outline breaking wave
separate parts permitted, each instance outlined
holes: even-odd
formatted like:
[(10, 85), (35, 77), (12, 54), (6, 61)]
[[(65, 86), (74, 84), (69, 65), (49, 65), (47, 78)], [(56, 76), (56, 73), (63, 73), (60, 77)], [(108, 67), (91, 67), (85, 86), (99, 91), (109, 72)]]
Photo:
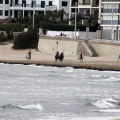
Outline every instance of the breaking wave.
[(1, 108), (6, 109), (16, 109), (29, 110), (43, 110), (42, 104), (41, 106), (38, 102), (37, 104), (33, 104), (29, 105), (20, 106), (13, 104), (9, 104), (2, 106), (1, 107)]
[(108, 98), (110, 99), (105, 99), (97, 100), (97, 101), (92, 103), (92, 105), (93, 105), (100, 108), (114, 108), (120, 106), (120, 102), (112, 98)]

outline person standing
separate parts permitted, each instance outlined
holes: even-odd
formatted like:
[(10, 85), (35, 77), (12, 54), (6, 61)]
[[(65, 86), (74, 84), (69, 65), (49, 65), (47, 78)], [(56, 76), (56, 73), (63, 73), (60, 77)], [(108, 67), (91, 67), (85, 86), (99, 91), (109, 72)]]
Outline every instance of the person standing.
[(58, 58), (59, 60), (59, 52), (58, 50), (55, 56), (55, 60), (56, 62)]
[(83, 61), (83, 55), (81, 51), (80, 56), (80, 61)]
[(62, 62), (64, 58), (64, 53), (62, 52), (59, 57), (59, 60)]
[(29, 59), (31, 59), (31, 50), (29, 50), (28, 55), (29, 55)]

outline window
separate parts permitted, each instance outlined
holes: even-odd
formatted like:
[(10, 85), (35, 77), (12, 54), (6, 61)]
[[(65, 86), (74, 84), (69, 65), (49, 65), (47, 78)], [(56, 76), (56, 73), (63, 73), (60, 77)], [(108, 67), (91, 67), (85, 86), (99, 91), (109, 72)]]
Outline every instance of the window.
[(5, 4), (9, 4), (9, 0), (5, 0)]
[(3, 12), (4, 11), (0, 10), (0, 16), (2, 16)]
[(3, 0), (0, 0), (0, 4), (3, 4)]
[(35, 1), (31, 1), (31, 7), (34, 7), (34, 4), (36, 7), (36, 2)]
[(22, 8), (23, 6), (26, 7), (26, 0), (22, 0)]
[(15, 0), (15, 4), (18, 4), (18, 0)]
[(49, 6), (52, 6), (52, 1), (49, 1)]
[(41, 8), (44, 8), (45, 6), (45, 1), (41, 1)]
[(62, 6), (67, 6), (67, 2), (66, 1), (62, 1)]
[(5, 10), (5, 16), (8, 16), (8, 10)]

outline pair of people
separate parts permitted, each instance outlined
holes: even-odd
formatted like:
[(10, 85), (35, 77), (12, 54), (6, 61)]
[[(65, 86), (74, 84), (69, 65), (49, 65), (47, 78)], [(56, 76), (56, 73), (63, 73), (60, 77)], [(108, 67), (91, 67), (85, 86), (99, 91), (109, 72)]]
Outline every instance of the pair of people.
[(62, 52), (59, 56), (59, 54), (58, 50), (55, 56), (55, 60), (56, 62), (59, 58), (59, 61), (63, 61), (64, 57), (64, 53)]
[(27, 59), (31, 59), (31, 50), (29, 50), (26, 56)]

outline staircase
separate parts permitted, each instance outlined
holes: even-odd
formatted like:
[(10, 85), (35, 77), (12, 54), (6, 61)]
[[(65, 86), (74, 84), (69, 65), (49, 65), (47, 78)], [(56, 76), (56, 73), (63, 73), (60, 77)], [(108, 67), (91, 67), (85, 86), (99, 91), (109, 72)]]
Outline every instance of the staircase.
[(98, 56), (98, 55), (91, 45), (87, 42), (89, 41), (84, 40), (83, 43), (90, 54), (90, 56), (94, 57), (97, 56)]
[(99, 55), (96, 53), (96, 52), (88, 42), (84, 40), (80, 41), (79, 40), (78, 45), (77, 54), (79, 55), (81, 51), (85, 56), (89, 56), (94, 57)]

